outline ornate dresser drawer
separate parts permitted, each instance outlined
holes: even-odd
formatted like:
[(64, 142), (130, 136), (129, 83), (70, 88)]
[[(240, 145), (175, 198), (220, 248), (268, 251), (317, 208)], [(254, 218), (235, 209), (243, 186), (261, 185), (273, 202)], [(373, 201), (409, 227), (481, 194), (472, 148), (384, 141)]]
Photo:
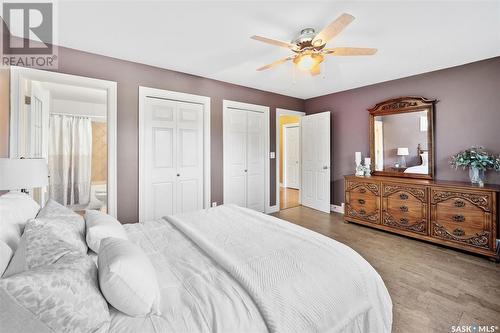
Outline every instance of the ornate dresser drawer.
[(368, 177), (345, 176), (345, 221), (357, 223), (374, 228), (434, 243), (467, 251), (486, 256), (493, 260), (500, 260), (500, 250), (498, 236), (498, 201), (500, 186), (496, 185), (487, 185), (480, 187), (461, 182), (409, 179), (411, 178), (374, 176)]
[(437, 238), (487, 250), (493, 250), (495, 246), (496, 232), (493, 215), (495, 210), (493, 200), (493, 193), (480, 191), (468, 191), (443, 188), (432, 189), (431, 210), (431, 236)]
[(428, 192), (427, 188), (423, 186), (399, 184), (395, 183), (382, 183), (382, 224), (386, 226), (395, 228), (414, 233), (426, 235), (428, 234), (427, 212), (428, 208)]
[(361, 181), (346, 181), (345, 204), (346, 214), (352, 218), (372, 223), (380, 224), (380, 200), (379, 196), (380, 192), (380, 185), (381, 184)]

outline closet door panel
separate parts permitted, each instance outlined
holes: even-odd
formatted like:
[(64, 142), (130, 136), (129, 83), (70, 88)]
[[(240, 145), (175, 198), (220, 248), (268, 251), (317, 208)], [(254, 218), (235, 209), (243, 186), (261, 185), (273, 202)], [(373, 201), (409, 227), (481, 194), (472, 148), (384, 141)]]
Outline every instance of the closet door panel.
[(174, 214), (175, 198), (174, 192), (175, 190), (175, 182), (166, 182), (162, 183), (157, 183), (153, 184), (152, 189), (153, 217), (157, 218), (168, 215)]
[(199, 104), (183, 102), (177, 102), (177, 158), (177, 202), (176, 213), (182, 213), (190, 211), (198, 210), (203, 208), (203, 107)]
[(145, 197), (144, 202), (147, 206), (146, 210), (147, 214), (146, 219), (155, 219), (175, 212), (175, 205), (176, 161), (176, 116), (177, 102), (153, 98), (146, 98), (145, 105), (146, 105), (144, 119), (144, 147), (145, 151), (144, 158), (145, 159), (143, 176), (146, 184), (144, 194)]
[(247, 129), (247, 207), (264, 213), (265, 207), (265, 165), (264, 126), (264, 113), (246, 111), (248, 120)]
[(247, 195), (246, 169), (247, 157), (247, 112), (241, 110), (231, 109), (224, 110), (224, 136), (223, 140), (224, 152), (224, 203), (228, 203), (246, 207)]

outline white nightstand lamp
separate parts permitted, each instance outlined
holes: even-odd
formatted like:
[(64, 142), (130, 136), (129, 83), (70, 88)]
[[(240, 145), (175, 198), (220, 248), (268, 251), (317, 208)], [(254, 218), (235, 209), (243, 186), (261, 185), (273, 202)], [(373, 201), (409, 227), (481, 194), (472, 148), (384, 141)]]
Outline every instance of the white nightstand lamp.
[(406, 163), (405, 156), (409, 156), (409, 152), (408, 148), (404, 147), (401, 147), (397, 149), (397, 155), (399, 156), (398, 163), (398, 167), (402, 168), (406, 168)]
[(44, 187), (48, 185), (48, 167), (46, 161), (43, 159), (18, 159), (0, 158), (0, 190), (21, 191), (27, 193), (30, 189)]

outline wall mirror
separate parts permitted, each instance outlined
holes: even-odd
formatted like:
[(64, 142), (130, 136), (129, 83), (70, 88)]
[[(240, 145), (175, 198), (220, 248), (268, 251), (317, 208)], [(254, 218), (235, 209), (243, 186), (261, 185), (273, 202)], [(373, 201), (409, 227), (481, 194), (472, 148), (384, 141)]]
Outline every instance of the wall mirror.
[(434, 175), (434, 154), (433, 150), (434, 144), (433, 125), (435, 100), (431, 100), (421, 97), (402, 97), (381, 102), (369, 109), (370, 115), (370, 145), (371, 165), (374, 175), (432, 179)]
[(49, 184), (46, 188), (34, 189), (31, 194), (42, 206), (50, 198), (76, 211), (88, 209), (100, 210), (116, 217), (116, 125), (117, 97), (116, 82), (19, 67), (11, 67), (10, 150), (10, 158), (42, 158), (47, 161), (49, 172)]

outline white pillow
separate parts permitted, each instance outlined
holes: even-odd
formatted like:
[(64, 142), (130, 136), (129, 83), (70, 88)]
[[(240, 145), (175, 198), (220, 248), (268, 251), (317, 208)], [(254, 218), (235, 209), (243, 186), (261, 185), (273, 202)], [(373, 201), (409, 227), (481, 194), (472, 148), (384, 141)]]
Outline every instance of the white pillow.
[(28, 220), (35, 218), (41, 207), (27, 194), (19, 192), (9, 192), (0, 196), (0, 239), (8, 245), (14, 253), (16, 249), (25, 225)]
[(429, 153), (425, 152), (421, 154), (420, 155), (422, 160), (422, 164), (420, 165), (424, 166), (427, 166), (428, 164), (428, 154)]
[(8, 277), (13, 275), (28, 270), (26, 258), (26, 233), (24, 233), (19, 242), (16, 250), (12, 257), (9, 264), (4, 273), (4, 277)]
[(128, 315), (137, 317), (152, 314), (160, 314), (159, 310), (160, 292), (155, 269), (147, 256), (140, 247), (127, 240), (115, 238), (106, 238), (101, 241), (100, 251), (98, 254), (98, 273), (101, 292), (109, 303), (118, 310)]
[(127, 240), (128, 238), (124, 229), (121, 223), (113, 217), (100, 211), (92, 210), (86, 210), (85, 214), (86, 236), (86, 240), (88, 247), (96, 253), (99, 253), (99, 249), (101, 240), (108, 237), (112, 237)]
[(10, 261), (12, 257), (13, 252), (12, 250), (4, 241), (0, 240), (0, 276), (1, 278)]

